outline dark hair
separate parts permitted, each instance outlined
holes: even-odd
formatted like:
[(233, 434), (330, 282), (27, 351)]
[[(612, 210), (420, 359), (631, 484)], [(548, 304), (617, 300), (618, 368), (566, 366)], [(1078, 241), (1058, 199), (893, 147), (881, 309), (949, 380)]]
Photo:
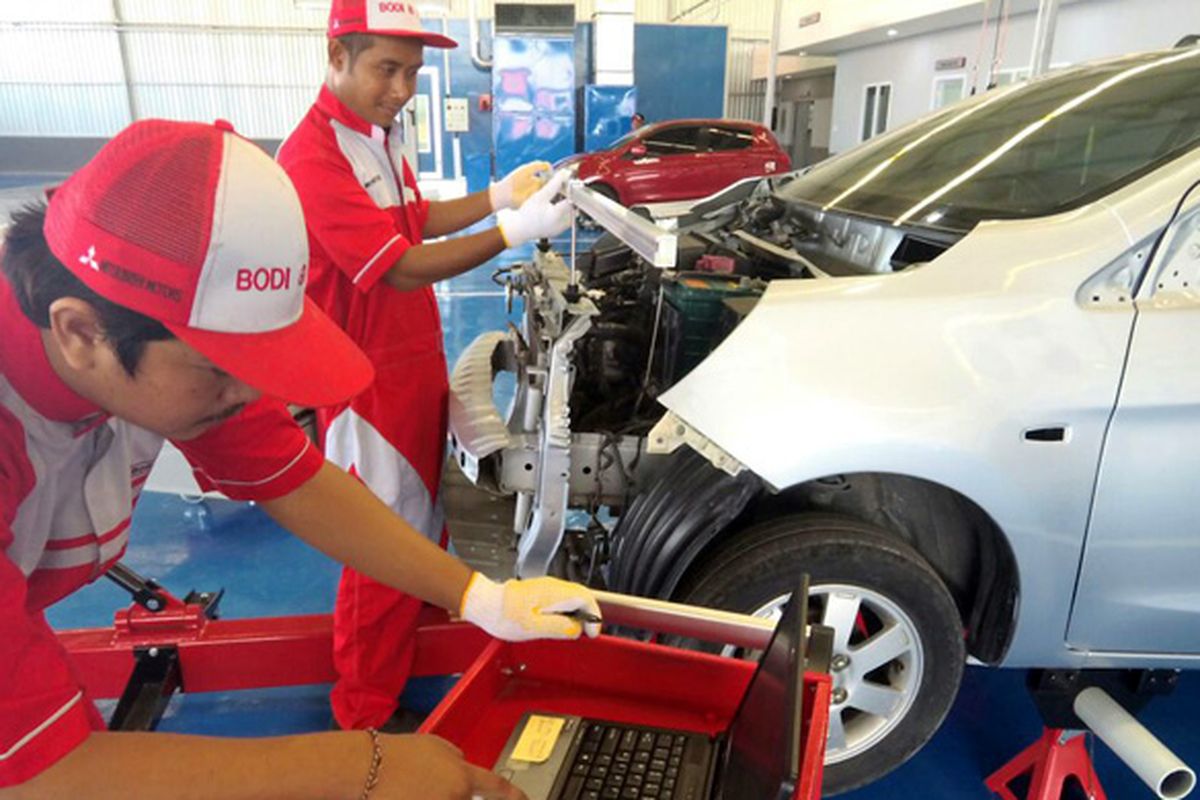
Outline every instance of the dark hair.
[(634, 112), (631, 118), (635, 120), (639, 120), (645, 123), (645, 116), (640, 112)]
[(352, 68), (357, 58), (360, 54), (373, 46), (375, 42), (375, 36), (367, 33), (355, 32), (336, 37), (336, 40), (341, 43), (348, 56), (348, 66)]
[(16, 300), (25, 316), (41, 329), (50, 328), (49, 308), (55, 300), (65, 297), (74, 297), (85, 301), (95, 309), (105, 335), (127, 373), (134, 376), (147, 342), (176, 338), (158, 321), (105, 299), (84, 284), (59, 261), (50, 250), (43, 232), (46, 210), (44, 202), (25, 206), (13, 214), (4, 239), (0, 267), (13, 289)]

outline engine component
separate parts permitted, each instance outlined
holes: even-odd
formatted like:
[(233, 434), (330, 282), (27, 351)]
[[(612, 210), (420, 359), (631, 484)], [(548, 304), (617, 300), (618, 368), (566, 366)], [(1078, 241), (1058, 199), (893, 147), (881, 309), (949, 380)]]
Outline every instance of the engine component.
[(664, 300), (652, 373), (654, 383), (663, 389), (670, 387), (700, 363), (720, 343), (720, 323), (725, 299), (733, 297), (760, 296), (766, 287), (762, 283), (743, 278), (702, 273), (685, 273), (676, 275), (664, 275), (662, 283)]

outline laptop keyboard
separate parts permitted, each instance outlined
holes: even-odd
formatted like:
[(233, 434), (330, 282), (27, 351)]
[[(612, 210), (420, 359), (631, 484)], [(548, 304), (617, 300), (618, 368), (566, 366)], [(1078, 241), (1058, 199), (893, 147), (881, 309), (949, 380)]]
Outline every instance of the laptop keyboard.
[(558, 800), (670, 800), (674, 797), (687, 738), (684, 734), (631, 728), (606, 723), (585, 721), (586, 729), (569, 771), (569, 778)]

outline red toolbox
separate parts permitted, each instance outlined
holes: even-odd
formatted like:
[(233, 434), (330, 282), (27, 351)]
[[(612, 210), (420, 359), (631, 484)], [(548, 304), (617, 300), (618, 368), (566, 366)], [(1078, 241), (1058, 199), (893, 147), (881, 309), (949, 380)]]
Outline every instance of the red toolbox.
[[(755, 668), (752, 662), (606, 636), (575, 642), (490, 643), (420, 729), (441, 736), (460, 746), (469, 761), (490, 768), (494, 763), (524, 712), (535, 710), (602, 718), (616, 721), (716, 734), (728, 726)], [(829, 710), (830, 680), (827, 674), (805, 673), (804, 688), (801, 774), (794, 800), (819, 799)]]
[[(421, 618), (414, 675), (463, 674), (420, 729), (455, 742), (473, 763), (491, 769), (522, 714), (534, 710), (714, 734), (726, 729), (753, 674), (755, 663), (611, 636), (568, 642), (507, 643), (489, 639), (482, 631), (464, 623), (449, 622), (443, 612), (431, 610)], [(138, 584), (137, 603), (117, 613), (113, 627), (58, 632), (60, 641), (72, 657), (92, 698), (121, 697), (109, 728), (125, 730), (153, 730), (175, 691), (206, 692), (330, 682), (333, 678), (331, 625), (328, 615), (231, 620), (215, 619), (220, 594), (189, 596), (182, 600), (129, 572), (128, 584)], [(738, 614), (596, 591), (607, 624), (682, 635), (753, 650), (765, 648), (775, 624)], [(819, 798), (832, 687), (828, 673), (806, 672), (803, 681), (800, 773), (794, 800)]]
[[(421, 729), (457, 743), (471, 762), (489, 768), (496, 763), (515, 727), (528, 712), (541, 712), (716, 735), (728, 729), (755, 671), (755, 663), (629, 639), (601, 636), (595, 639), (567, 642), (489, 643)], [(730, 644), (750, 651), (767, 649), (777, 623), (733, 613), (605, 592), (595, 592), (607, 624)], [(803, 673), (798, 776), (793, 800), (812, 800), (820, 796), (832, 681), (826, 672), (809, 671)], [(810, 625), (800, 639), (810, 671), (827, 665), (832, 642), (828, 628)], [(801, 606), (788, 624), (804, 626), (807, 605)], [(807, 580), (796, 591), (807, 598)]]

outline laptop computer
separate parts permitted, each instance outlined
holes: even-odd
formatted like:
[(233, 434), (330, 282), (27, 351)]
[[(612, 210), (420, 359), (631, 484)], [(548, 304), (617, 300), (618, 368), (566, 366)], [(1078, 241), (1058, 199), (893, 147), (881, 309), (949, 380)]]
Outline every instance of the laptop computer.
[(793, 796), (799, 776), (804, 672), (808, 647), (806, 637), (808, 579), (804, 578), (785, 610), (727, 729), (716, 736), (551, 713), (529, 712), (518, 722), (493, 770), (519, 787), (533, 800), (786, 800)]

